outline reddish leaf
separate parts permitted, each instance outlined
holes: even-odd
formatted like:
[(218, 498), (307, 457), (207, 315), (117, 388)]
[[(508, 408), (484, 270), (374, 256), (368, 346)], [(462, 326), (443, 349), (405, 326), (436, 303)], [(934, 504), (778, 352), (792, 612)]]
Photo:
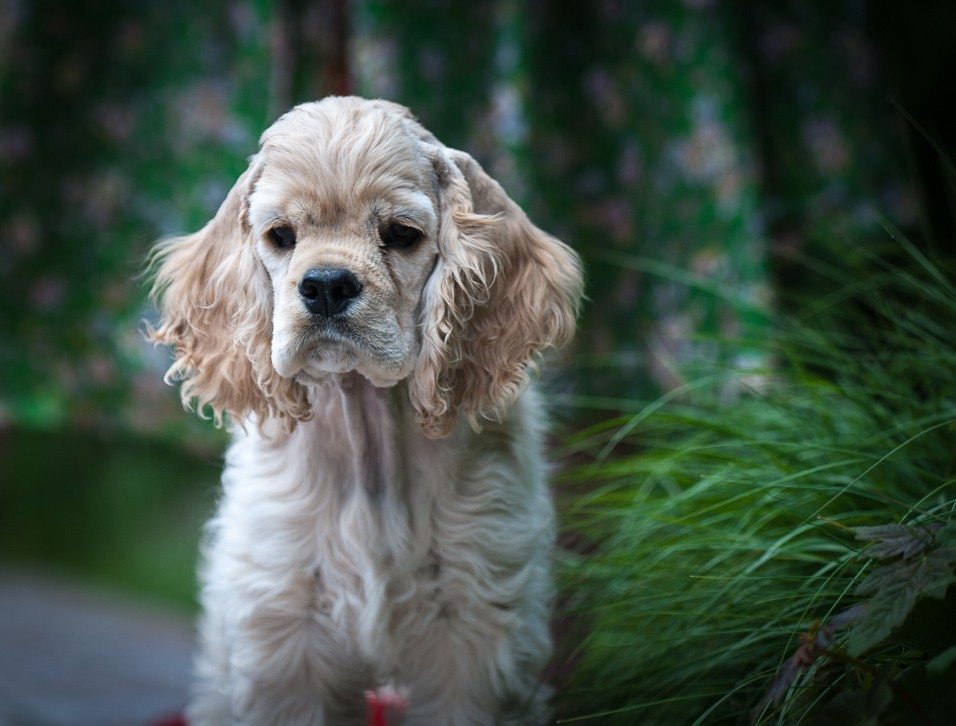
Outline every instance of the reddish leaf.
[(888, 559), (899, 556), (908, 559), (923, 552), (933, 541), (935, 532), (939, 526), (920, 527), (892, 524), (876, 526), (856, 528), (855, 532), (857, 540), (874, 542), (866, 551), (867, 556), (878, 559)]

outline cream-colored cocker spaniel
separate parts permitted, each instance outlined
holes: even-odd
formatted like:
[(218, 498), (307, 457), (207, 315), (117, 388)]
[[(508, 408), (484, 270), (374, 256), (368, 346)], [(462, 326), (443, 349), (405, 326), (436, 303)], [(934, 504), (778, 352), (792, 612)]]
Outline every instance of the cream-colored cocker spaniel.
[(388, 102), (336, 97), (295, 107), (264, 133), (259, 149), (213, 219), (198, 233), (160, 242), (153, 256), (154, 292), (162, 316), (150, 337), (176, 349), (167, 377), (181, 380), (183, 402), (233, 421), (219, 508), (208, 527), (204, 556), (197, 686), (189, 713), (190, 724), (362, 724), (365, 718), (365, 692), (389, 682), (408, 694), (404, 723), (433, 726), (539, 722), (547, 717), (547, 690), (540, 677), (549, 655), (550, 556), (554, 527), (542, 451), (543, 412), (526, 373), (539, 351), (566, 343), (572, 336), (583, 283), (578, 258), (568, 246), (538, 229), (469, 155), (442, 145), (404, 108)]

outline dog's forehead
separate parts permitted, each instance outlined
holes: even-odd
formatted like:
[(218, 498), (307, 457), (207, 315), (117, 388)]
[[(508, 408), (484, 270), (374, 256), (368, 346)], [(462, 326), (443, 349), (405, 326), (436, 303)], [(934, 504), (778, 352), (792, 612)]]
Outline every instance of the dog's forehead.
[(338, 176), (373, 177), (385, 172), (418, 175), (429, 166), (418, 125), (409, 117), (398, 114), (392, 107), (368, 102), (359, 105), (331, 104), (331, 100), (299, 106), (283, 116), (262, 135), (261, 150), (268, 158), (295, 166), (309, 165), (313, 170)]
[(340, 104), (325, 101), (297, 107), (282, 117), (263, 136), (258, 160), (262, 167), (250, 201), (253, 207), (275, 208), (292, 203), (331, 207), (344, 211), (364, 202), (386, 199), (397, 205), (407, 202), (413, 206), (434, 201), (435, 169), (417, 124), (410, 117), (396, 112), (399, 106), (371, 102)]

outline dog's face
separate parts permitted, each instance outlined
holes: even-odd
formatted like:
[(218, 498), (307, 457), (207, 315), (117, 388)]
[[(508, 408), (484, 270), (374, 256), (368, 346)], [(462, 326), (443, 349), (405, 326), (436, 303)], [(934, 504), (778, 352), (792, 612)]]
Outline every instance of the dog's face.
[(248, 218), (255, 241), (255, 251), (271, 282), (273, 301), (271, 361), (279, 376), (304, 382), (320, 380), (328, 374), (357, 371), (379, 386), (394, 384), (411, 374), (420, 349), (419, 319), (423, 287), (437, 264), (438, 202), (435, 170), (420, 141), (412, 135), (400, 116), (386, 108), (358, 114), (311, 117), (315, 109), (300, 109), (283, 118), (265, 135), (258, 163), (261, 167), (248, 200)]
[(176, 347), (176, 361), (166, 376), (183, 379), (182, 400), (211, 407), (218, 421), (225, 411), (240, 420), (249, 414), (295, 421), (310, 416), (310, 388), (330, 375), (355, 371), (380, 387), (407, 380), (409, 395), (425, 434), (447, 435), (459, 413), (470, 418), (498, 413), (521, 391), (530, 359), (540, 350), (570, 339), (583, 286), (578, 257), (564, 244), (539, 230), (467, 154), (446, 148), (401, 107), (388, 102), (333, 97), (294, 108), (263, 134), (259, 151), (210, 224), (195, 234), (162, 242), (155, 252), (154, 296), (161, 304), (162, 322), (151, 338)]

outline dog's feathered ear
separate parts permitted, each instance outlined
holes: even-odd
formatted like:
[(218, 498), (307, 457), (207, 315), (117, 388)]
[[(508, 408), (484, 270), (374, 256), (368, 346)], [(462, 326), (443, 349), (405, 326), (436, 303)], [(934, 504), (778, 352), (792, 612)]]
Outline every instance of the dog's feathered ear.
[(456, 415), (464, 415), (476, 429), (479, 417), (498, 417), (527, 384), (529, 366), (542, 349), (564, 345), (572, 338), (583, 288), (583, 277), (579, 257), (566, 244), (538, 229), (500, 187), (468, 154), (436, 145), (433, 157), (441, 194), (439, 261), (424, 293), (421, 352), (411, 386), (411, 397), (423, 430), (432, 438), (447, 435), (453, 428)]
[(181, 397), (187, 410), (195, 400), (198, 413), (203, 417), (208, 406), (218, 427), (227, 413), (240, 424), (252, 413), (262, 422), (268, 417), (284, 418), (288, 425), (309, 415), (305, 388), (276, 374), (271, 362), (272, 313), (273, 303), (269, 277), (255, 255), (252, 233), (247, 217), (248, 201), (261, 167), (254, 162), (238, 180), (212, 220), (196, 234), (162, 240), (153, 251), (148, 268), (152, 275), (151, 295), (161, 314), (159, 325), (146, 331), (153, 342), (175, 346), (175, 361), (166, 373), (166, 381), (182, 380)]

